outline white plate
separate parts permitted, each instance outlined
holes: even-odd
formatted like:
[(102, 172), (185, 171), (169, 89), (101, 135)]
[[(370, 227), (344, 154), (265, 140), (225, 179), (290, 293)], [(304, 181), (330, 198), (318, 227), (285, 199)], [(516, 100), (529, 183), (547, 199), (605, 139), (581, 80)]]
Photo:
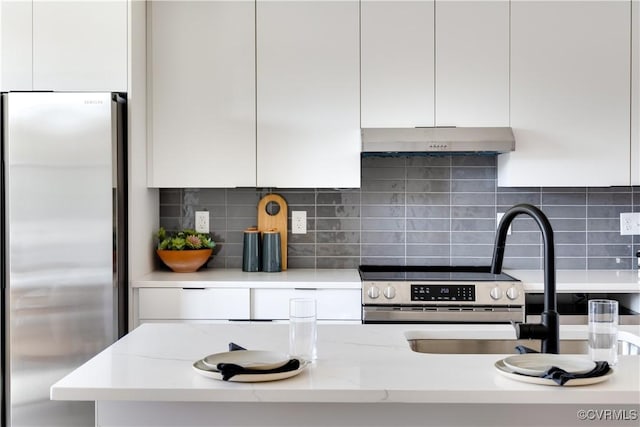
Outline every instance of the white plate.
[(508, 357), (503, 360), (504, 364), (513, 371), (521, 374), (539, 377), (543, 375), (553, 366), (560, 368), (569, 373), (576, 374), (582, 374), (587, 373), (595, 368), (596, 363), (584, 357), (555, 354), (539, 353), (527, 353)]
[[(504, 364), (504, 360), (498, 360), (494, 365), (499, 373), (504, 376), (513, 380), (527, 383), (544, 385), (559, 386), (555, 381), (551, 379), (519, 374), (513, 371)], [(608, 373), (602, 376), (587, 378), (579, 378), (568, 380), (563, 386), (581, 386), (599, 383), (608, 380), (613, 375), (614, 370), (610, 369)]]
[[(311, 362), (301, 360), (300, 365), (298, 369), (284, 372), (265, 374), (238, 374), (227, 380), (230, 382), (261, 382), (274, 381), (292, 377), (297, 375), (303, 371)], [(223, 378), (220, 372), (207, 366), (203, 360), (198, 360), (193, 365), (194, 370), (205, 377), (220, 380)]]
[(213, 354), (202, 359), (204, 364), (209, 368), (216, 368), (219, 363), (232, 363), (250, 369), (262, 370), (275, 369), (289, 362), (290, 356), (282, 353), (269, 351), (251, 350), (240, 350)]

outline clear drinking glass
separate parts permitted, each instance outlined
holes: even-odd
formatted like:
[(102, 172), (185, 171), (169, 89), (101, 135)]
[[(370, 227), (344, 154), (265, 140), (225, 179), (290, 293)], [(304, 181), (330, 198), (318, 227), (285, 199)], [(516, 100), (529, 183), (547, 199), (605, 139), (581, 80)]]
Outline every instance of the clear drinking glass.
[(617, 342), (618, 322), (618, 301), (599, 299), (597, 300), (589, 300), (588, 305), (588, 329), (589, 353), (592, 360), (597, 361), (606, 361), (611, 365), (615, 365), (618, 360)]
[(316, 301), (313, 299), (290, 299), (289, 350), (290, 355), (311, 361), (317, 359), (317, 350), (316, 346), (317, 336), (316, 307)]

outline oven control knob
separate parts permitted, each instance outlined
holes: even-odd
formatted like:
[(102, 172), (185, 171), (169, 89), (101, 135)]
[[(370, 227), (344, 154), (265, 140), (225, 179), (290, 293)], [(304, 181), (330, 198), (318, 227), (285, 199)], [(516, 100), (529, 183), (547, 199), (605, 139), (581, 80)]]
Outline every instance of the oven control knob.
[(497, 300), (501, 299), (503, 295), (503, 292), (499, 287), (495, 286), (497, 287), (492, 288), (490, 292), (490, 295), (493, 300)]
[(368, 289), (367, 294), (371, 299), (375, 299), (379, 297), (380, 293), (379, 288), (375, 286), (373, 286)]
[(392, 299), (395, 297), (396, 293), (395, 287), (389, 286), (384, 290), (383, 295), (388, 299)]
[(519, 292), (517, 288), (513, 286), (509, 288), (506, 293), (507, 297), (511, 300), (515, 300), (516, 299), (519, 297)]

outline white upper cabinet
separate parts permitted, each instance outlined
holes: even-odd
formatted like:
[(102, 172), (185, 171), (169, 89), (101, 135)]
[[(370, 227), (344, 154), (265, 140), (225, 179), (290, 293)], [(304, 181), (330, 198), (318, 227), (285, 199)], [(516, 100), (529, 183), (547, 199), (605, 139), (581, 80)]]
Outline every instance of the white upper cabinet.
[(1, 40), (0, 61), (0, 77), (1, 89), (5, 91), (30, 90), (79, 91), (127, 91), (127, 0), (84, 1), (16, 0), (1, 0), (0, 5), (0, 36)]
[(127, 0), (86, 1), (60, 1), (34, 0), (33, 5), (33, 85), (35, 90), (78, 91), (127, 91)]
[(32, 2), (17, 0), (13, 1), (1, 0), (0, 5), (0, 91), (16, 90), (27, 91), (33, 89), (32, 82)]
[(361, 124), (362, 128), (375, 127), (401, 127), (434, 126), (434, 4), (433, 0), (393, 1), (361, 0)]
[(359, 2), (355, 0), (276, 1), (258, 0), (256, 12), (257, 104), (257, 187), (360, 187), (359, 68)]
[[(148, 112), (149, 148), (148, 184), (152, 187), (219, 187), (256, 186), (255, 57), (255, 1), (236, 1), (155, 1), (148, 3)], [(191, 165), (189, 158), (197, 159)]]
[(363, 0), (361, 8), (361, 41), (362, 127), (468, 126), (508, 126), (509, 118), (509, 1), (501, 1), (393, 1)]
[(509, 2), (505, 0), (499, 1), (435, 1), (435, 126), (509, 126)]
[(618, 1), (584, 2), (562, 1), (545, 2), (531, 1), (513, 1), (511, 7), (511, 119), (516, 141), (516, 151), (498, 157), (498, 186), (603, 186), (630, 185), (630, 2)]

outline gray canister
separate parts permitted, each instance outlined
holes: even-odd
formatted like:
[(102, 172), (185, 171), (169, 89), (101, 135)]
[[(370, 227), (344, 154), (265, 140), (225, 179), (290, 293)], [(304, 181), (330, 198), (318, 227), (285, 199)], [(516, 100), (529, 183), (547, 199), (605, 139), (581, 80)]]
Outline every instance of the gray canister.
[(243, 257), (242, 270), (246, 272), (256, 272), (260, 271), (260, 263), (261, 259), (260, 254), (261, 249), (260, 234), (259, 230), (254, 227), (244, 229), (243, 248)]
[(262, 266), (264, 272), (281, 272), (281, 239), (280, 232), (275, 229), (271, 229), (264, 232), (262, 238)]

